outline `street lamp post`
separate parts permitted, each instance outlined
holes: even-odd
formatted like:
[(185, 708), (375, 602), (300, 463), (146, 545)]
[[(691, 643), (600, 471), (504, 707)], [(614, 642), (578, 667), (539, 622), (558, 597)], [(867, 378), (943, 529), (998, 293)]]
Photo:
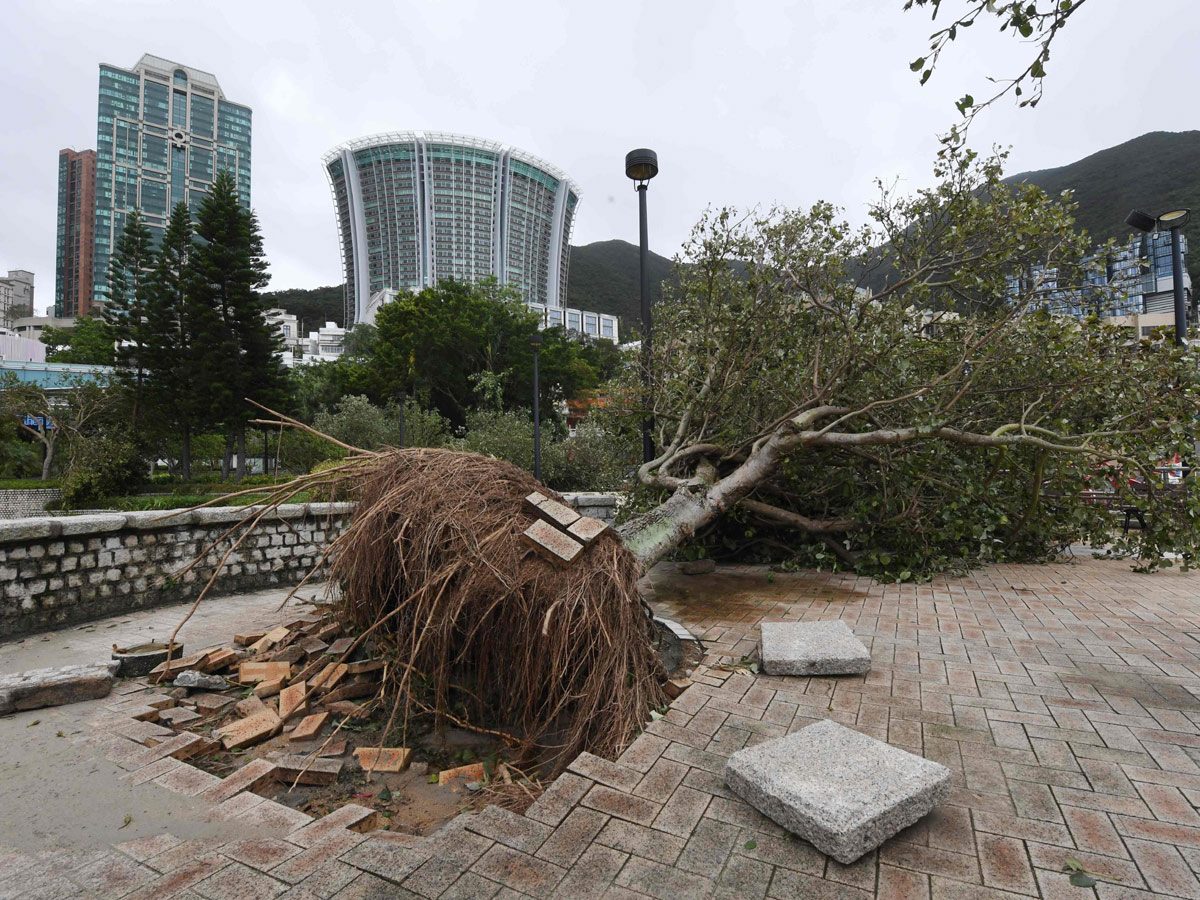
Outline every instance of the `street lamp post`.
[[(659, 172), (657, 154), (652, 150), (643, 148), (631, 151), (626, 155), (626, 176), (635, 181), (639, 199), (640, 235), (640, 298), (642, 341), (643, 375), (647, 398), (650, 394), (650, 348), (652, 321), (648, 284), (648, 247), (647, 196), (648, 182)], [(643, 461), (648, 462), (655, 457), (651, 419), (647, 413), (642, 422), (643, 444)]]
[(534, 429), (534, 479), (540, 482), (540, 418), (539, 395), (539, 367), (538, 352), (542, 342), (542, 337), (538, 332), (529, 337), (529, 343), (533, 351), (533, 407)]
[(1170, 231), (1172, 247), (1172, 264), (1175, 336), (1176, 346), (1185, 346), (1187, 342), (1187, 312), (1184, 294), (1182, 253), (1181, 246), (1181, 229), (1190, 221), (1190, 209), (1179, 209), (1162, 214), (1157, 219), (1137, 210), (1132, 211), (1126, 219), (1126, 224), (1144, 232), (1166, 229)]

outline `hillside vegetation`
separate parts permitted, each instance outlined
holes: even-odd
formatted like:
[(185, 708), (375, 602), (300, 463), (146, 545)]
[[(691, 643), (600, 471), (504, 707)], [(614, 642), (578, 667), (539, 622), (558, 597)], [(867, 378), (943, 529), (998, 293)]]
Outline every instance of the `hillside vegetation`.
[(1133, 231), (1123, 220), (1135, 208), (1155, 215), (1180, 207), (1191, 207), (1197, 214), (1184, 230), (1189, 246), (1188, 270), (1195, 284), (1200, 282), (1200, 130), (1182, 132), (1151, 132), (1062, 167), (1020, 173), (1006, 180), (1013, 183), (1027, 182), (1039, 186), (1053, 196), (1064, 190), (1073, 190), (1078, 209), (1076, 216), (1077, 224), (1098, 242), (1114, 238), (1124, 241)]

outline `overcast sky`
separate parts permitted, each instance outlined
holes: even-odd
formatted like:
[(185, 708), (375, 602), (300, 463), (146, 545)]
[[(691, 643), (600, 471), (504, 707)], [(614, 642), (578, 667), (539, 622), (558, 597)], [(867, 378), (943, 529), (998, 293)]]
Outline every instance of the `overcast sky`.
[[(983, 97), (987, 75), (1011, 74), (1030, 62), (1031, 49), (976, 26), (924, 88), (908, 68), (933, 30), (926, 13), (902, 12), (903, 0), (652, 0), (525, 2), (518, 0), (384, 0), (215, 2), (3, 0), (6, 39), (0, 63), (0, 269), (25, 268), (36, 272), (38, 311), (53, 301), (58, 150), (95, 148), (98, 63), (131, 67), (145, 51), (216, 75), (227, 97), (253, 108), (253, 204), (260, 217), (275, 289), (337, 284), (341, 279), (333, 206), (319, 157), (341, 141), (378, 132), (410, 130), (453, 131), (502, 141), (536, 154), (566, 171), (583, 189), (573, 243), (637, 238), (636, 197), (622, 170), (625, 151), (645, 145), (658, 151), (661, 169), (650, 190), (650, 246), (673, 256), (705, 205), (802, 205), (829, 199), (861, 222), (877, 175), (913, 188), (927, 184), (938, 135), (954, 120), (953, 100), (965, 92)], [(972, 131), (974, 146), (1012, 145), (1010, 172), (1061, 165), (1153, 130), (1179, 131), (1200, 128), (1200, 7), (1192, 0), (1091, 0), (1056, 41), (1044, 100), (1036, 110), (1016, 110), (1011, 103), (985, 112)]]

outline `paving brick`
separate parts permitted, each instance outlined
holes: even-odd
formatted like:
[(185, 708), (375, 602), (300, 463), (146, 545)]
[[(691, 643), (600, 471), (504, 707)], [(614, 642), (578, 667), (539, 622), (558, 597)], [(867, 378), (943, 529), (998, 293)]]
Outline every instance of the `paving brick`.
[(978, 843), (980, 862), (984, 884), (998, 889), (1037, 896), (1038, 892), (1037, 884), (1023, 842), (1014, 838), (986, 834), (979, 836)]
[(197, 795), (202, 799), (215, 803), (220, 803), (242, 791), (250, 791), (277, 780), (278, 774), (276, 764), (265, 759), (256, 759), (248, 763)]
[(686, 838), (701, 818), (710, 800), (710, 795), (682, 786), (676, 789), (654, 820), (653, 828)]
[[(292, 884), (303, 883), (323, 869), (338, 868), (335, 864), (338, 858), (347, 853), (368, 839), (364, 836), (341, 828), (325, 833), (296, 855), (272, 869), (270, 873), (273, 877)], [(352, 880), (352, 876), (344, 879), (346, 883)]]
[(563, 867), (569, 867), (576, 862), (610, 819), (607, 815), (584, 807), (576, 807), (550, 835), (534, 854)]
[(707, 896), (709, 887), (707, 880), (695, 875), (636, 856), (631, 856), (616, 878), (616, 884), (661, 900), (685, 900), (685, 898), (701, 898)]
[(649, 771), (669, 744), (666, 739), (650, 733), (643, 733), (622, 753), (616, 762), (621, 766), (639, 772), (645, 773)]
[(392, 882), (398, 884), (430, 858), (430, 854), (420, 848), (395, 846), (383, 841), (368, 839), (340, 857), (342, 862)]
[(289, 842), (272, 838), (251, 838), (232, 842), (217, 848), (222, 855), (255, 869), (262, 871), (266, 871), (295, 856), (301, 852), (301, 848)]
[(526, 816), (549, 825), (558, 825), (583, 797), (594, 784), (591, 780), (569, 773), (563, 773), (551, 784), (526, 811)]
[(220, 870), (207, 878), (192, 885), (191, 890), (208, 900), (256, 900), (275, 897), (287, 890), (287, 885), (249, 867), (235, 863)]
[(596, 785), (583, 797), (582, 805), (622, 819), (644, 825), (650, 825), (661, 810), (661, 806), (648, 800), (624, 793), (602, 785)]
[(216, 776), (190, 765), (183, 764), (154, 779), (154, 782), (176, 793), (191, 797), (195, 796), (220, 783), (221, 779)]
[[(731, 825), (708, 818), (703, 818), (691, 832), (682, 851), (673, 862), (676, 867), (684, 871), (710, 878), (716, 877), (721, 871), (735, 845), (741, 846), (746, 842), (740, 841), (741, 829), (737, 826)], [(670, 860), (657, 860), (665, 863)]]
[(1127, 845), (1145, 881), (1152, 890), (1173, 896), (1191, 898), (1200, 898), (1200, 882), (1175, 847), (1148, 841), (1129, 839)]
[(667, 801), (686, 776), (689, 770), (686, 765), (665, 759), (658, 759), (633, 790), (634, 795), (660, 803)]
[(684, 839), (642, 826), (621, 819), (611, 818), (595, 839), (597, 843), (616, 849), (670, 865), (675, 863), (685, 847)]
[(502, 845), (496, 844), (471, 867), (474, 872), (522, 893), (541, 898), (553, 897), (555, 886), (565, 877), (566, 869), (549, 862)]
[(791, 900), (791, 898), (812, 898), (812, 900), (869, 900), (872, 894), (841, 885), (832, 885), (818, 878), (782, 868), (776, 868), (767, 895), (774, 900)]
[(571, 869), (557, 889), (559, 896), (581, 900), (593, 900), (607, 895), (609, 887), (628, 859), (628, 855), (617, 850), (598, 844), (591, 844)]
[(487, 806), (480, 813), (467, 819), (465, 826), (468, 830), (489, 838), (506, 846), (529, 853), (534, 853), (544, 843), (551, 833), (552, 829), (541, 823), (496, 806)]
[(568, 770), (580, 776), (624, 792), (632, 792), (641, 780), (639, 773), (584, 751), (568, 766)]
[(929, 876), (907, 870), (885, 865), (880, 865), (877, 900), (930, 900)]

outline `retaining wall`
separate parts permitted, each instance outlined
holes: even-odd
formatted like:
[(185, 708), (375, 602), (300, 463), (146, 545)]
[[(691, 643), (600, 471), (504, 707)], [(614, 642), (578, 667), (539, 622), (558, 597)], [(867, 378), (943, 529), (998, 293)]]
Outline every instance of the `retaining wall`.
[[(179, 576), (178, 572), (243, 516), (244, 510), (212, 507), (163, 519), (167, 513), (156, 511), (0, 520), (0, 636), (11, 636), (153, 606), (194, 600), (233, 541), (226, 539), (196, 569)], [(283, 506), (260, 522), (254, 534), (231, 556), (212, 588), (219, 595), (296, 583), (312, 567), (328, 534), (342, 528), (354, 506), (344, 503), (316, 503)]]
[[(0, 519), (0, 637), (29, 633), (142, 608), (194, 600), (233, 541), (227, 538), (195, 569), (180, 576), (181, 570), (244, 515), (243, 509), (210, 508), (173, 515), (160, 511)], [(296, 583), (315, 564), (325, 540), (345, 526), (354, 507), (349, 502), (284, 505), (261, 521), (253, 534), (228, 560), (210, 592), (216, 596)], [(619, 498), (613, 494), (582, 492), (564, 495), (564, 499), (582, 513), (613, 523)]]
[(8, 519), (44, 515), (46, 506), (49, 502), (61, 499), (61, 491), (55, 487), (45, 489), (22, 489), (0, 490), (0, 519)]

